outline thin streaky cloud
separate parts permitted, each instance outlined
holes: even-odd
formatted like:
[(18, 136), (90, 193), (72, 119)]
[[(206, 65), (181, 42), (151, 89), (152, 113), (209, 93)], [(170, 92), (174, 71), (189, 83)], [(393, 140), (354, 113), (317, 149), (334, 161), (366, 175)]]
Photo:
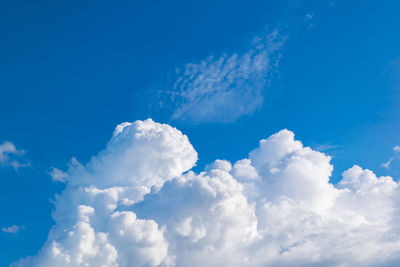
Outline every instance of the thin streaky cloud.
[(339, 148), (342, 147), (338, 145), (326, 144), (322, 144), (315, 146), (314, 150), (322, 152), (334, 150)]
[(391, 158), (386, 162), (381, 164), (382, 167), (386, 169), (389, 169), (390, 167), (390, 165), (394, 159), (393, 157)]
[(14, 234), (24, 229), (25, 227), (26, 226), (22, 226), (12, 225), (13, 226), (4, 227), (2, 228), (2, 232), (6, 233), (10, 233)]
[(232, 122), (242, 116), (251, 114), (262, 105), (266, 88), (271, 80), (272, 75), (279, 65), (282, 48), (287, 37), (278, 30), (275, 30), (263, 37), (254, 38), (250, 49), (243, 53), (225, 54), (219, 57), (211, 56), (197, 63), (188, 63), (181, 69), (177, 70), (178, 76), (172, 90), (168, 92), (175, 105), (172, 117), (173, 120), (179, 120), (188, 121), (196, 123), (213, 122)]
[(390, 167), (393, 161), (399, 158), (399, 156), (397, 155), (400, 151), (400, 146), (394, 146), (393, 149), (395, 155), (388, 160), (388, 161), (381, 164), (382, 167), (386, 169), (390, 169)]

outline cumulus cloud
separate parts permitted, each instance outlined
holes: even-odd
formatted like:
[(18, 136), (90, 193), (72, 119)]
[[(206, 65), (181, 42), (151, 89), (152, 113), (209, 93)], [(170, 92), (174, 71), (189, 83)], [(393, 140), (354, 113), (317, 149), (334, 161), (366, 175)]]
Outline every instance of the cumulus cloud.
[(371, 171), (354, 166), (344, 172), (342, 180), (336, 186), (329, 182), (333, 168), (329, 156), (305, 146), (288, 130), (283, 130), (259, 142), (259, 146), (249, 153), (249, 157), (233, 163), (225, 160), (218, 160), (206, 166), (205, 171), (198, 173), (190, 171), (197, 159), (197, 154), (186, 136), (176, 129), (164, 124), (159, 124), (150, 120), (119, 124), (105, 149), (95, 156), (84, 166), (76, 162), (68, 171), (67, 185), (64, 191), (55, 198), (54, 225), (49, 234), (48, 239), (38, 255), (20, 260), (13, 266), (294, 266), (352, 266), (395, 265), (400, 263), (400, 239), (399, 184), (390, 177), (378, 177)]
[(277, 29), (263, 38), (255, 38), (250, 49), (244, 53), (236, 53), (229, 55), (226, 54), (219, 57), (212, 56), (197, 63), (188, 63), (181, 69), (177, 70), (178, 77), (171, 91), (169, 92), (176, 106), (172, 116), (173, 120), (182, 120), (200, 123), (203, 122), (231, 122), (243, 115), (251, 114), (262, 105), (266, 87), (271, 78), (273, 71), (277, 68), (281, 54), (281, 49), (286, 38)]
[(30, 166), (29, 162), (23, 163), (17, 159), (20, 157), (25, 153), (25, 151), (21, 149), (17, 149), (13, 143), (12, 142), (8, 142), (4, 141), (0, 146), (0, 165), (13, 167), (16, 171), (20, 168)]
[(26, 227), (22, 226), (13, 225), (8, 227), (3, 227), (2, 230), (4, 233), (14, 233), (12, 234), (19, 232), (19, 231), (24, 229)]

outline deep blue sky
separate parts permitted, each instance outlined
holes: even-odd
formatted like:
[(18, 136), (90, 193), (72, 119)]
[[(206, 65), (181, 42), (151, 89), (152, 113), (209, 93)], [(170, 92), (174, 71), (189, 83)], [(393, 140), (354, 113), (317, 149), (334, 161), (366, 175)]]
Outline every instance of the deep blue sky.
[[(55, 184), (47, 174), (52, 166), (63, 169), (73, 155), (83, 164), (105, 146), (117, 123), (151, 117), (157, 121), (171, 124), (186, 133), (199, 154), (198, 169), (218, 157), (233, 161), (246, 157), (248, 152), (257, 146), (259, 140), (284, 128), (292, 130), (305, 145), (316, 147), (323, 145), (335, 146), (326, 153), (333, 155), (334, 173), (333, 182), (338, 180), (342, 171), (356, 164), (371, 169), (379, 175), (392, 175), (397, 181), (400, 162), (393, 162), (393, 167), (387, 171), (380, 165), (394, 155), (392, 148), (400, 143), (400, 34), (399, 1), (278, 1), (101, 1), (17, 1), (0, 1), (0, 141), (10, 141), (27, 152), (25, 157), (33, 166), (16, 171), (9, 167), (0, 168), (1, 227), (24, 224), (25, 229), (16, 234), (0, 233), (0, 266), (5, 266), (25, 255), (35, 254), (45, 241), (52, 223), (50, 199), (64, 187), (59, 184)], [(252, 115), (246, 115), (231, 123), (215, 123), (197, 124), (171, 120), (168, 112), (157, 107), (158, 98), (152, 93), (154, 88), (168, 89), (175, 69), (189, 62), (196, 62), (210, 55), (229, 54), (246, 50), (252, 38), (273, 27), (280, 27), (288, 37), (283, 49), (277, 74), (266, 90), (264, 105)], [(313, 14), (312, 25), (304, 19), (306, 14)]]

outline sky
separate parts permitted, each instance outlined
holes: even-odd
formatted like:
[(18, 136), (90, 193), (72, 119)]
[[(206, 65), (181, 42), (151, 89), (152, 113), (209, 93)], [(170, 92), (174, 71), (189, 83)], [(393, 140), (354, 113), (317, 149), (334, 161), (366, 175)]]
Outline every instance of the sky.
[(400, 213), (397, 209), (400, 171), (400, 22), (398, 1), (289, 0), (285, 1), (174, 1), (17, 1), (0, 1), (0, 208), (0, 266), (101, 266), (187, 266), (188, 262), (195, 262), (200, 266), (220, 266), (233, 254), (229, 266), (315, 266), (394, 265), (400, 262)]

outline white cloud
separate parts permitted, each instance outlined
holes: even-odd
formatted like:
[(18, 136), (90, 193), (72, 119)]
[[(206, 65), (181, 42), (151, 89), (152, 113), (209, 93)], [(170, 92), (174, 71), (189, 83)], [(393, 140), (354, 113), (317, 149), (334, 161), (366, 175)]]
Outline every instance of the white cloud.
[(381, 162), (381, 166), (386, 169), (389, 169), (392, 162), (395, 158), (393, 157), (391, 158), (386, 162), (382, 163)]
[(53, 167), (51, 167), (51, 171), (49, 173), (53, 181), (61, 182), (65, 183), (68, 177), (68, 173), (64, 172), (61, 170), (57, 168)]
[(326, 152), (338, 149), (339, 148), (341, 147), (339, 145), (325, 144), (320, 144), (322, 145), (318, 145), (313, 148), (315, 150), (322, 152)]
[(400, 153), (400, 146), (394, 146), (393, 149), (395, 155), (389, 159), (387, 162), (381, 163), (381, 166), (386, 169), (390, 169), (390, 167), (393, 161), (399, 159), (400, 156), (395, 154)]
[(0, 145), (0, 165), (13, 167), (16, 171), (20, 168), (30, 166), (29, 162), (25, 163), (23, 163), (17, 160), (17, 158), (22, 156), (25, 152), (24, 150), (18, 149), (17, 149), (13, 143), (9, 142), (2, 142), (4, 143)]
[(76, 162), (68, 171), (69, 176), (65, 191), (55, 199), (54, 226), (49, 233), (48, 240), (38, 255), (18, 261), (14, 266), (215, 266), (355, 266), (399, 265), (400, 261), (400, 238), (399, 185), (390, 177), (378, 177), (371, 171), (355, 166), (344, 172), (340, 183), (332, 185), (329, 181), (333, 167), (330, 163), (330, 157), (312, 149), (295, 140), (292, 132), (284, 130), (260, 141), (259, 147), (250, 152), (248, 159), (243, 159), (233, 164), (224, 160), (218, 160), (207, 166), (205, 171), (197, 174), (189, 170), (193, 167), (197, 159), (197, 154), (185, 136), (175, 128), (148, 120), (120, 125), (105, 149), (83, 166)]
[(15, 233), (19, 232), (19, 231), (24, 229), (26, 227), (22, 226), (13, 225), (8, 227), (3, 227), (2, 230), (3, 232), (8, 233)]
[(172, 118), (176, 120), (183, 120), (200, 123), (205, 122), (228, 122), (233, 121), (243, 115), (251, 114), (262, 105), (266, 87), (271, 78), (271, 75), (278, 66), (282, 47), (286, 37), (280, 34), (277, 29), (263, 38), (255, 38), (251, 49), (242, 54), (238, 53), (216, 57), (212, 56), (198, 63), (190, 63), (185, 65), (183, 69), (178, 70), (178, 78), (175, 83), (173, 90), (169, 92), (176, 106)]

